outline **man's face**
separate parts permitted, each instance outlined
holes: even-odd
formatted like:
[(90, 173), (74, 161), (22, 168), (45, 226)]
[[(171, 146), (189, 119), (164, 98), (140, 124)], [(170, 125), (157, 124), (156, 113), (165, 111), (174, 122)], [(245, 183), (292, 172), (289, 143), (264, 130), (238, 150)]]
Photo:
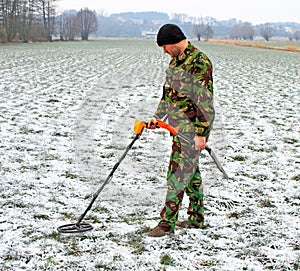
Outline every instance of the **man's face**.
[(180, 52), (180, 51), (179, 47), (175, 44), (169, 44), (161, 46), (163, 49), (164, 53), (166, 53), (170, 55), (170, 57), (175, 57), (179, 56)]

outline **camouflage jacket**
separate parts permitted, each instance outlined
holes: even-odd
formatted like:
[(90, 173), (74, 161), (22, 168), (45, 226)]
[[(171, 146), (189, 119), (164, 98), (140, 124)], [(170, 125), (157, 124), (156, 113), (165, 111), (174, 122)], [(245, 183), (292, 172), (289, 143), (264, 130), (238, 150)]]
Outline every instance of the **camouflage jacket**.
[(213, 93), (212, 63), (204, 53), (200, 51), (189, 42), (187, 47), (181, 56), (171, 59), (169, 66), (166, 72), (166, 80), (163, 89), (163, 95), (154, 116), (161, 119), (167, 116), (169, 124), (178, 129), (179, 132), (199, 135), (208, 138), (214, 118)]

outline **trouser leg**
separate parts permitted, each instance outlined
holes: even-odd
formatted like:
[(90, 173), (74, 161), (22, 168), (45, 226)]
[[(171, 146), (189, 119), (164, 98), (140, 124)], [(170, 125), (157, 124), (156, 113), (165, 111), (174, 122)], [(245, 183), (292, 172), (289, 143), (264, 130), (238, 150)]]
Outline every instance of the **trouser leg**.
[(200, 173), (199, 169), (198, 167), (193, 177), (188, 184), (186, 188), (186, 194), (188, 195), (189, 199), (189, 206), (187, 212), (189, 216), (188, 220), (189, 224), (192, 224), (197, 226), (198, 227), (203, 227), (204, 217), (204, 211), (203, 194), (203, 190), (201, 174)]
[(175, 227), (175, 224), (178, 219), (178, 215), (184, 194), (185, 189), (192, 179), (194, 179), (197, 172), (199, 159), (199, 151), (194, 150), (194, 149), (190, 144), (183, 141), (181, 142), (176, 135), (173, 140), (172, 150), (169, 165), (167, 177), (167, 192), (165, 204), (160, 214), (161, 216), (161, 222), (162, 226), (169, 227), (173, 231)]

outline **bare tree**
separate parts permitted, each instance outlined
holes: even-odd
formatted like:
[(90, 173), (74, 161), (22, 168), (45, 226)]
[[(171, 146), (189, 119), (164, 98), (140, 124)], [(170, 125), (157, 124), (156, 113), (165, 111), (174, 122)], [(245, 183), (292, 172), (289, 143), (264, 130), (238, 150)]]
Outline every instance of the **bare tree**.
[(39, 35), (39, 31), (35, 31), (39, 28), (37, 26), (39, 23), (38, 19), (39, 11), (39, 6), (37, 2), (37, 0), (30, 0), (28, 1), (22, 1), (21, 12), (19, 16), (19, 26), (18, 30), (19, 34), (19, 39), (20, 39), (25, 42), (32, 40), (40, 39)]
[(263, 38), (267, 41), (269, 41), (271, 37), (272, 38), (275, 35), (276, 31), (277, 30), (268, 24), (263, 25), (260, 29), (260, 33)]
[(12, 41), (16, 34), (17, 33), (16, 28), (17, 21), (16, 18), (17, 18), (16, 13), (18, 2), (19, 1), (7, 0), (1, 0), (0, 7), (1, 5), (1, 24), (4, 30), (7, 41)]
[(80, 34), (79, 24), (78, 22), (77, 11), (75, 10), (67, 10), (69, 11), (64, 11), (59, 17), (59, 27), (60, 39), (63, 40), (69, 40), (73, 41), (74, 40), (76, 35)]
[(296, 30), (298, 31), (295, 31), (293, 35), (297, 42), (300, 40), (300, 30)]
[(206, 29), (206, 25), (202, 22), (201, 23), (195, 24), (193, 28), (193, 32), (197, 38), (198, 42), (199, 41), (201, 40), (201, 36), (202, 38), (205, 34)]
[(80, 31), (82, 40), (88, 40), (90, 34), (96, 32), (98, 29), (98, 25), (97, 16), (91, 11), (89, 9), (85, 8), (80, 10), (77, 15)]
[(204, 17), (206, 18), (201, 17), (197, 19), (196, 20), (193, 28), (193, 32), (196, 36), (199, 42), (200, 41), (202, 36), (203, 37), (206, 39), (211, 38), (213, 35), (212, 25), (214, 24), (215, 20), (214, 18), (210, 17)]
[(245, 23), (243, 23), (243, 27), (242, 27), (244, 35), (243, 36), (244, 40), (245, 39), (253, 40), (254, 38), (255, 32), (254, 28), (253, 28), (251, 23), (247, 22)]
[(57, 0), (40, 0), (41, 2), (42, 12), (43, 24), (45, 32), (45, 38), (49, 41), (53, 40), (52, 39), (52, 35), (54, 34), (55, 24), (55, 9), (53, 5), (53, 3)]
[(251, 23), (246, 22), (244, 23), (239, 23), (232, 26), (229, 34), (230, 38), (235, 39), (242, 39), (246, 40), (248, 39), (253, 40), (255, 32), (254, 28), (252, 27)]

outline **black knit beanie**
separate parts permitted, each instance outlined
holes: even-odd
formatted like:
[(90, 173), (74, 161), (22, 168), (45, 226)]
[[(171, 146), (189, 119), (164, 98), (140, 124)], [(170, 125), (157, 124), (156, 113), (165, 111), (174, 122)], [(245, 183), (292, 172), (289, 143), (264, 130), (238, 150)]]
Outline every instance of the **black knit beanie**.
[(157, 42), (158, 46), (161, 46), (169, 44), (175, 44), (187, 38), (185, 36), (183, 33), (180, 28), (176, 25), (172, 24), (166, 24), (160, 28), (158, 33), (157, 36)]

